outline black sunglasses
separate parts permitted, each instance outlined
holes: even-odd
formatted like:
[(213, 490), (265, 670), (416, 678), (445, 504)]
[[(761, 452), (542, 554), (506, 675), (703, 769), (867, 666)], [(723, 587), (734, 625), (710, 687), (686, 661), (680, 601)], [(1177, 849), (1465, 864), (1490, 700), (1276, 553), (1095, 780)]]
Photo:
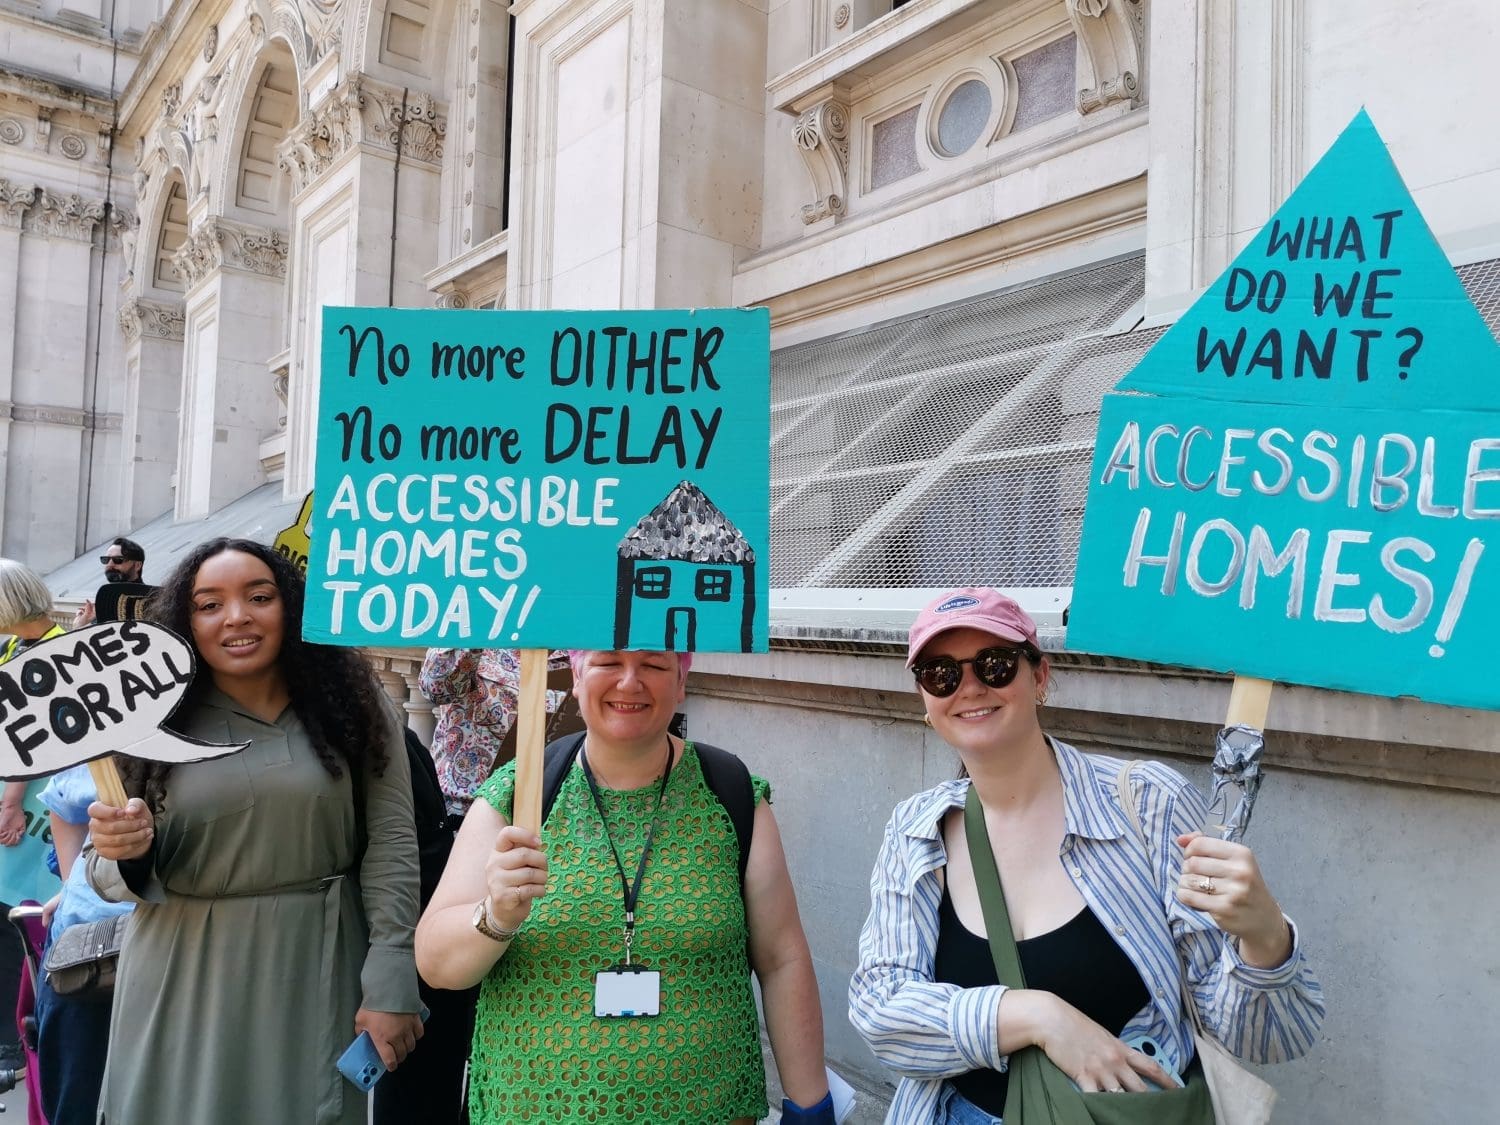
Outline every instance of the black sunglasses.
[(103, 555), (99, 557), (100, 563), (105, 565), (112, 564), (120, 564), (130, 561), (125, 556)]
[(976, 676), (986, 686), (998, 688), (1008, 685), (1015, 679), (1021, 662), (1026, 657), (1024, 650), (1012, 647), (997, 646), (983, 649), (972, 658), (961, 660), (945, 655), (921, 661), (913, 666), (912, 671), (919, 686), (930, 695), (941, 698), (950, 696), (958, 690), (962, 681), (963, 665), (972, 665)]

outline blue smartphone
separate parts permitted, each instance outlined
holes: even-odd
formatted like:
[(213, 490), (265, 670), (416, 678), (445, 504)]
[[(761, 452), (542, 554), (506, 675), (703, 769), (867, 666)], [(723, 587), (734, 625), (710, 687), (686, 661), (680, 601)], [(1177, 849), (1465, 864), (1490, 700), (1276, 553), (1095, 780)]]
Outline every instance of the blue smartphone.
[[(1136, 1034), (1123, 1039), (1127, 1046), (1141, 1052), (1157, 1064), (1178, 1088), (1185, 1084), (1176, 1071), (1167, 1061), (1160, 1045), (1148, 1036)], [(1154, 1089), (1155, 1085), (1148, 1079), (1143, 1079), (1149, 1087)]]
[[(336, 1062), (337, 1069), (344, 1077), (363, 1091), (368, 1093), (386, 1072), (386, 1068), (368, 1032), (361, 1032)], [(429, 1016), (429, 1009), (424, 1005), (419, 1014), (424, 1024)]]

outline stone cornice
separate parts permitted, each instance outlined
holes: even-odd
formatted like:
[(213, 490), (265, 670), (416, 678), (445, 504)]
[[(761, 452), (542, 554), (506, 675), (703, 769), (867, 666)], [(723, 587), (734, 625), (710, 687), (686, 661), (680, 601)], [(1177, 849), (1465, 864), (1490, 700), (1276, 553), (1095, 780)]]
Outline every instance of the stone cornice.
[(108, 431), (119, 431), (123, 427), (121, 414), (99, 413), (59, 406), (23, 404), (0, 400), (0, 420), (8, 420), (14, 423), (43, 424)]
[(25, 212), (34, 203), (37, 189), (32, 185), (23, 185), (0, 177), (0, 229), (21, 229)]
[(41, 188), (38, 200), (26, 214), (24, 228), (28, 232), (48, 237), (84, 242), (92, 242), (95, 226), (104, 218), (105, 206), (102, 201), (86, 200), (80, 194), (58, 195)]
[(423, 92), (408, 91), (404, 103), (401, 89), (356, 73), (345, 80), (291, 132), (280, 148), (280, 164), (292, 178), (293, 194), (299, 193), (323, 176), (350, 148), (364, 146), (391, 153), (396, 152), (398, 135), (402, 160), (439, 168), (441, 164), (448, 121), (442, 105)]
[(189, 289), (214, 272), (225, 269), (279, 278), (286, 276), (287, 243), (279, 231), (236, 222), (217, 216), (211, 216), (193, 231), (174, 255), (174, 265)]
[(43, 76), (34, 74), (13, 66), (0, 67), (0, 91), (52, 110), (69, 110), (81, 113), (106, 124), (113, 120), (115, 104), (107, 90), (82, 84), (64, 85)]
[(184, 338), (185, 314), (182, 303), (163, 303), (136, 297), (128, 300), (121, 306), (118, 317), (119, 324), (127, 342), (133, 342), (143, 337), (180, 341)]
[[(139, 135), (151, 124), (158, 111), (162, 94), (172, 77), (187, 73), (201, 49), (203, 38), (209, 28), (219, 24), (231, 8), (230, 0), (174, 0), (167, 12), (153, 24), (141, 42), (138, 63), (119, 99), (119, 114), (122, 134)], [(133, 118), (144, 109), (149, 117), (137, 128)]]

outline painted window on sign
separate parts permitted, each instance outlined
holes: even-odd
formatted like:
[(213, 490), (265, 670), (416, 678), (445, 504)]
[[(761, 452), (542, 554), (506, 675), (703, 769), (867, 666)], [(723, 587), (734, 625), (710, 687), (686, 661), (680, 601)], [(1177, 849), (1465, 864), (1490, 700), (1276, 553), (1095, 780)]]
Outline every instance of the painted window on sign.
[(638, 571), (635, 577), (635, 595), (642, 598), (663, 599), (670, 595), (671, 579), (669, 570), (664, 567), (647, 567)]
[(702, 570), (696, 576), (696, 597), (700, 601), (728, 602), (731, 595), (731, 575), (728, 570)]

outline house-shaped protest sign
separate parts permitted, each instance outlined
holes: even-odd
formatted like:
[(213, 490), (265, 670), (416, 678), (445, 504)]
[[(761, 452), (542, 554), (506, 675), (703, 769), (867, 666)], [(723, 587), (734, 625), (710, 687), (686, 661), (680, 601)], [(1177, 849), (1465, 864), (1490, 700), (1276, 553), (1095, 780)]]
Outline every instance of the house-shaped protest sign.
[(755, 552), (743, 534), (695, 484), (684, 480), (620, 541), (614, 648), (695, 649), (700, 621), (723, 637), (739, 632), (741, 651), (753, 649), (756, 603)]
[(1500, 707), (1500, 682), (1490, 672), (1500, 604), (1500, 349), (1427, 226), (1369, 117), (1361, 112), (1286, 202), (1225, 272), (1103, 401), (1067, 636), (1070, 648), (1340, 689), (1481, 707)]

